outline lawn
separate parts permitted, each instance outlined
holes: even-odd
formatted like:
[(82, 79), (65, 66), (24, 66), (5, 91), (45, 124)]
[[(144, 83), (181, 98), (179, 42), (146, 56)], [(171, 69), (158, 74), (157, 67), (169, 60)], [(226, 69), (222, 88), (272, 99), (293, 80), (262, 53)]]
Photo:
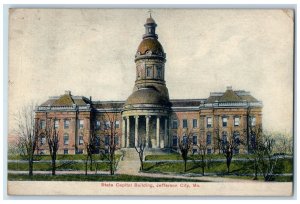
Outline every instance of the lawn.
[[(76, 154), (74, 155), (57, 155), (57, 160), (84, 160), (86, 159), (86, 155), (84, 154)], [(35, 161), (46, 160), (51, 160), (51, 156), (49, 155), (35, 155), (34, 158)], [(21, 155), (9, 155), (8, 158), (8, 160), (27, 160), (26, 157), (25, 157)], [(93, 155), (93, 158), (97, 158), (97, 160), (103, 160), (107, 159), (102, 155), (97, 154)], [(121, 155), (116, 154), (115, 156), (117, 160), (121, 158)]]
[[(172, 154), (158, 155), (147, 155), (145, 158), (146, 161), (155, 160), (182, 160), (181, 154), (177, 153), (170, 153)], [(207, 155), (205, 156), (209, 159), (225, 159), (224, 155), (220, 154), (212, 154), (211, 155)], [(189, 155), (188, 160), (201, 160), (201, 156), (199, 154), (195, 154), (193, 155)], [(237, 155), (236, 155), (232, 158), (247, 158), (251, 157), (251, 155), (241, 154)]]
[[(202, 174), (202, 169), (200, 165), (202, 163), (193, 161), (187, 163), (187, 172), (184, 172), (184, 162), (179, 162), (173, 163), (171, 162), (164, 161), (160, 162), (148, 162), (144, 164), (144, 172), (153, 173), (189, 173)], [(253, 174), (254, 170), (253, 165), (248, 159), (244, 161), (232, 161), (230, 168), (230, 175), (234, 175), (234, 177), (241, 176), (248, 174)], [(227, 174), (227, 167), (225, 161), (215, 161), (211, 160), (205, 168), (205, 173), (213, 173), (221, 176)], [(286, 158), (284, 159), (279, 159), (276, 167), (274, 170), (274, 174), (293, 173), (293, 158)], [(287, 178), (283, 178), (283, 180), (287, 179), (288, 180), (292, 180), (292, 176)]]
[[(72, 161), (70, 161), (68, 162), (58, 163), (56, 164), (57, 168), (56, 170), (60, 171), (77, 170), (85, 170), (85, 163), (80, 163)], [(9, 162), (8, 165), (8, 170), (21, 171), (28, 171), (28, 163), (15, 163)], [(34, 171), (51, 171), (51, 163), (48, 163), (40, 162), (38, 163), (34, 163), (33, 168)], [(105, 163), (101, 162), (103, 163), (98, 163), (98, 170), (107, 171), (109, 170), (109, 163)], [(88, 165), (88, 171), (89, 169), (89, 163)], [(95, 167), (93, 167), (93, 170), (95, 170)]]
[(31, 177), (27, 175), (23, 174), (8, 174), (8, 180), (11, 181), (98, 181), (96, 182), (103, 181), (134, 182), (205, 182), (207, 181), (189, 179), (169, 178), (158, 178), (141, 176), (123, 175), (88, 175), (78, 174), (54, 175), (56, 176), (48, 175), (36, 174)]

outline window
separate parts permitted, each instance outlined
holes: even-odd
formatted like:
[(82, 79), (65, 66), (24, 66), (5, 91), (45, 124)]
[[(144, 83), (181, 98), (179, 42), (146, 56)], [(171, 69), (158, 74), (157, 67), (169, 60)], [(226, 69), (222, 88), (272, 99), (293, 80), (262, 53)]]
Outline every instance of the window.
[(78, 149), (77, 152), (77, 154), (83, 154), (83, 149)]
[(223, 117), (222, 120), (222, 125), (223, 127), (227, 127), (227, 117)]
[(70, 125), (70, 120), (64, 120), (64, 129), (68, 129)]
[(100, 125), (101, 125), (100, 121), (97, 120), (96, 122), (96, 126), (95, 126), (98, 131), (100, 129)]
[(239, 148), (235, 148), (233, 153), (235, 154), (239, 154)]
[(100, 145), (100, 135), (97, 135), (95, 138), (95, 143), (96, 147), (99, 147)]
[(256, 125), (256, 118), (255, 117), (251, 117), (251, 125), (252, 127)]
[(160, 79), (161, 77), (161, 67), (159, 66), (157, 66), (157, 78)]
[(59, 128), (59, 120), (54, 120), (54, 128), (57, 129)]
[(240, 143), (240, 135), (238, 131), (235, 131), (233, 134), (234, 143), (237, 145), (241, 144)]
[(83, 145), (84, 141), (83, 140), (83, 135), (80, 135), (79, 138), (79, 145)]
[(193, 154), (197, 153), (197, 149), (193, 149), (192, 152)]
[(207, 119), (207, 128), (211, 128), (212, 126), (212, 119), (213, 118), (209, 117)]
[(110, 139), (108, 135), (105, 136), (105, 141), (104, 142), (106, 146), (110, 144), (109, 143)]
[(178, 121), (177, 120), (173, 120), (172, 123), (172, 127), (173, 129), (177, 129), (178, 127)]
[(252, 132), (250, 137), (252, 138), (250, 138), (251, 142), (251, 147), (252, 149), (256, 149), (256, 136), (254, 132)]
[(197, 135), (195, 133), (193, 136), (193, 145), (197, 145)]
[(115, 145), (118, 145), (119, 143), (119, 139), (118, 135), (115, 135), (114, 140)]
[(212, 152), (211, 148), (208, 148), (207, 150), (207, 154), (211, 154)]
[(46, 154), (45, 153), (45, 150), (40, 150), (39, 154), (42, 155)]
[(106, 121), (105, 124), (105, 128), (106, 130), (110, 128), (110, 121)]
[(240, 118), (239, 117), (235, 117), (234, 120), (234, 126), (239, 126), (240, 122)]
[(187, 128), (188, 127), (187, 120), (188, 119), (183, 119), (183, 128)]
[(46, 143), (46, 139), (45, 135), (42, 135), (40, 139), (40, 145), (45, 145)]
[(45, 129), (46, 125), (46, 124), (45, 120), (41, 120), (40, 123), (40, 127), (41, 129)]
[(68, 149), (64, 149), (64, 155), (68, 154)]
[(193, 128), (197, 128), (197, 119), (193, 119)]
[(183, 135), (182, 143), (185, 145), (188, 143), (188, 137), (185, 135)]
[(152, 68), (150, 67), (146, 67), (146, 75), (147, 77), (151, 77), (152, 75)]
[(207, 132), (206, 144), (209, 145), (211, 144), (211, 133), (209, 132)]
[(79, 120), (79, 129), (83, 129), (84, 125), (84, 122), (81, 118), (81, 120)]
[(120, 125), (119, 121), (115, 121), (115, 128), (119, 128), (120, 126)]
[(224, 146), (227, 142), (227, 132), (222, 132), (222, 143)]
[(69, 135), (68, 134), (64, 134), (64, 138), (63, 136), (64, 141), (64, 145), (68, 145), (69, 143)]
[(178, 140), (177, 136), (173, 136), (173, 146), (177, 146), (178, 144)]

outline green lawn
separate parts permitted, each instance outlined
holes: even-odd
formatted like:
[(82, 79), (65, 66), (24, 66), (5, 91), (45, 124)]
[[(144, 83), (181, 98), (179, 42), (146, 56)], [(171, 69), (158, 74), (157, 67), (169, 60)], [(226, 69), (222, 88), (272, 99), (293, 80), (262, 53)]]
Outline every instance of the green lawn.
[[(145, 158), (145, 160), (178, 160), (182, 160), (181, 154), (177, 153), (170, 153), (172, 154), (160, 155), (147, 155)], [(207, 155), (205, 156), (209, 159), (225, 159), (224, 155), (220, 154), (212, 154), (211, 155)], [(201, 160), (201, 156), (199, 154), (195, 154), (193, 155), (189, 155), (189, 160)], [(232, 158), (251, 158), (251, 155), (241, 154), (237, 155), (236, 155)]]
[[(84, 160), (86, 159), (86, 155), (82, 154), (77, 154), (75, 155), (57, 155), (57, 160)], [(35, 161), (46, 160), (51, 160), (51, 159), (50, 155), (35, 155), (34, 158)], [(19, 155), (9, 155), (8, 158), (8, 160), (27, 160), (26, 157)], [(104, 160), (106, 159), (102, 154), (101, 156), (97, 155), (93, 155), (94, 158), (97, 158), (97, 160)], [(121, 155), (117, 155), (117, 153), (115, 156), (117, 160), (120, 159)]]
[[(160, 162), (155, 163), (154, 161), (150, 163), (144, 163), (144, 171), (151, 173), (165, 173), (169, 172), (176, 173), (184, 173), (184, 163)], [(253, 164), (248, 160), (244, 161), (232, 161), (230, 168), (230, 174), (238, 175), (249, 174), (253, 174)], [(205, 168), (205, 173), (216, 173), (220, 175), (226, 175), (227, 171), (226, 161), (213, 161), (208, 164)], [(293, 171), (293, 159), (292, 158), (288, 159), (279, 159), (276, 167), (273, 174), (292, 173)], [(187, 162), (187, 173), (193, 173), (200, 174), (202, 173), (202, 169), (199, 162)]]
[(38, 174), (31, 177), (27, 175), (21, 174), (8, 174), (8, 180), (11, 181), (99, 181), (117, 181), (122, 182), (120, 181), (129, 182), (207, 182), (205, 181), (188, 179), (170, 178), (157, 178), (140, 176), (122, 175), (87, 175), (79, 174), (73, 175), (69, 174), (63, 175), (54, 175), (56, 176), (48, 175), (44, 175)]
[[(70, 162), (66, 162), (64, 163), (60, 163), (56, 164), (57, 168), (56, 170), (85, 170), (85, 164), (83, 163)], [(28, 164), (26, 163), (8, 163), (8, 170), (23, 171), (28, 171)], [(42, 163), (34, 163), (33, 167), (34, 171), (51, 171), (51, 163), (44, 163), (40, 162)], [(98, 170), (108, 171), (109, 169), (109, 163), (98, 163)], [(88, 165), (88, 171), (89, 169), (89, 163)], [(93, 171), (95, 168), (96, 167), (93, 167)]]

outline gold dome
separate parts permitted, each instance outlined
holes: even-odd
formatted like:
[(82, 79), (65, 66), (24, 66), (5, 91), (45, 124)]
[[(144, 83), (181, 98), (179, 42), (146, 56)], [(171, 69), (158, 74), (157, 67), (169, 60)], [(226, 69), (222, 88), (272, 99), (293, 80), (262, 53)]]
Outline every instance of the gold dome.
[(151, 51), (151, 52), (156, 54), (160, 53), (164, 53), (163, 47), (162, 46), (158, 40), (154, 38), (146, 38), (145, 40), (144, 38), (138, 47), (137, 53), (138, 52), (140, 52), (141, 56), (142, 55), (146, 54), (147, 51)]

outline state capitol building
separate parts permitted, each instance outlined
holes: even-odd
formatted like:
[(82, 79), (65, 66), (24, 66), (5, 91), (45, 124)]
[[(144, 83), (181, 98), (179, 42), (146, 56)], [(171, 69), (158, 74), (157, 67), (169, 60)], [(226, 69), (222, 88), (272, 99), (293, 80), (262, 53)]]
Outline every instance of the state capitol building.
[[(136, 78), (132, 94), (124, 101), (93, 101), (91, 97), (75, 96), (69, 90), (60, 96), (51, 97), (46, 101), (36, 108), (36, 118), (41, 129), (45, 128), (46, 120), (50, 118), (55, 120), (55, 127), (58, 131), (59, 137), (59, 149), (58, 154), (86, 154), (84, 144), (91, 134), (95, 134), (104, 147), (109, 143), (110, 138), (105, 132), (113, 124), (115, 131), (115, 142), (119, 148), (133, 148), (144, 142), (147, 148), (177, 150), (180, 141), (189, 136), (192, 142), (192, 150), (194, 154), (200, 141), (205, 141), (207, 154), (212, 154), (220, 151), (216, 138), (221, 138), (225, 140), (231, 135), (244, 139), (249, 145), (249, 127), (262, 126), (262, 102), (253, 97), (249, 92), (242, 90), (234, 90), (230, 87), (224, 88), (224, 92), (211, 92), (207, 99), (170, 99), (165, 79), (165, 73), (168, 67), (165, 67), (166, 55), (155, 31), (157, 24), (151, 16), (145, 22), (145, 32), (135, 54)], [(47, 153), (46, 137), (41, 134), (39, 141), (38, 154)], [(235, 148), (235, 153), (247, 153), (247, 148)]]

